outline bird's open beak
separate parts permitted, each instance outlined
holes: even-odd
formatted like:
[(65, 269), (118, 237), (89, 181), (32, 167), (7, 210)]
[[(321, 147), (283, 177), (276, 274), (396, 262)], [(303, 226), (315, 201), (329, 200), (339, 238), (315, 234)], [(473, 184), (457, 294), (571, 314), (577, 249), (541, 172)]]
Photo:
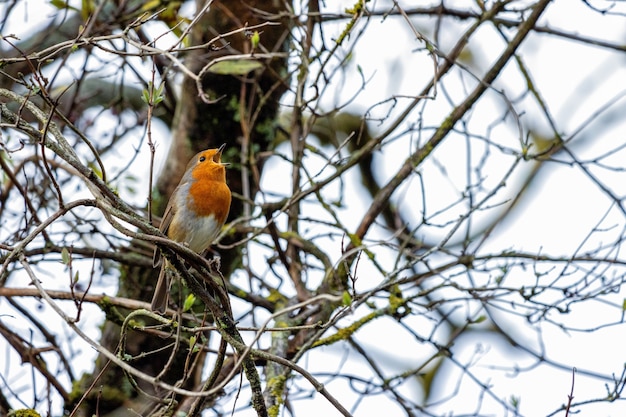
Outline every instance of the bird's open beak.
[(226, 146), (226, 145), (224, 142), (218, 149), (216, 153), (213, 158), (214, 162), (218, 163), (224, 166), (227, 166), (231, 164), (227, 163), (222, 163), (221, 160), (222, 153)]

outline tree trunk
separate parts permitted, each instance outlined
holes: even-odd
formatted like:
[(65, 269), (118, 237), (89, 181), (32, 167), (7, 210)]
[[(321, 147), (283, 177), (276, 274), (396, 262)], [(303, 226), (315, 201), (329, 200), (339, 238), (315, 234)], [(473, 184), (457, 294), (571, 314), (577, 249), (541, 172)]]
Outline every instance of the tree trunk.
[[(172, 129), (173, 137), (166, 163), (157, 183), (157, 196), (155, 200), (155, 213), (162, 214), (169, 197), (182, 175), (189, 158), (200, 150), (227, 144), (224, 160), (232, 164), (228, 170), (228, 183), (234, 194), (254, 198), (263, 163), (256, 155), (269, 149), (273, 141), (279, 100), (288, 86), (286, 58), (263, 59), (264, 68), (242, 76), (207, 73), (202, 80), (203, 92), (216, 101), (212, 103), (205, 102), (198, 93), (195, 81), (189, 77), (184, 78)], [(284, 1), (214, 1), (209, 10), (193, 26), (190, 35), (191, 45), (205, 44), (221, 34), (267, 22), (279, 23), (259, 28), (260, 41), (256, 51), (285, 53), (289, 31), (286, 20), (278, 20), (279, 13), (284, 10)], [(116, 411), (116, 415), (137, 413), (148, 414), (155, 404), (129, 385), (122, 370), (114, 366), (107, 366), (106, 358), (100, 357), (92, 374), (83, 378), (82, 389), (74, 395), (77, 401), (86, 390), (91, 390), (81, 405), (81, 414), (86, 416)], [(197, 376), (203, 365), (203, 360), (196, 360), (195, 369), (184, 372), (188, 351), (182, 346), (174, 354), (169, 364), (172, 348), (162, 349), (173, 341), (134, 331), (126, 336), (125, 353), (134, 357), (147, 352), (152, 353), (132, 362), (133, 366), (150, 375), (155, 375), (167, 368), (163, 381), (172, 384), (183, 381), (182, 388), (193, 389), (200, 382)], [(210, 61), (221, 56), (252, 52), (248, 31), (241, 31), (219, 41), (214, 47), (196, 49), (185, 54), (185, 65), (197, 74)], [(119, 290), (119, 296), (147, 300), (151, 298), (158, 271), (150, 268), (122, 267)], [(120, 324), (108, 319), (103, 328), (102, 345), (111, 351), (116, 351), (120, 341)], [(221, 271), (226, 278), (238, 266), (240, 251), (236, 248), (221, 252)], [(231, 220), (242, 216), (244, 206), (240, 199), (234, 198), (230, 213)], [(237, 242), (242, 236), (239, 232), (228, 236), (227, 243)], [(241, 166), (246, 166), (248, 188), (244, 187)], [(154, 394), (154, 388), (138, 381), (140, 388)], [(198, 1), (198, 10), (202, 7), (202, 1)], [(135, 246), (146, 244), (134, 241)]]

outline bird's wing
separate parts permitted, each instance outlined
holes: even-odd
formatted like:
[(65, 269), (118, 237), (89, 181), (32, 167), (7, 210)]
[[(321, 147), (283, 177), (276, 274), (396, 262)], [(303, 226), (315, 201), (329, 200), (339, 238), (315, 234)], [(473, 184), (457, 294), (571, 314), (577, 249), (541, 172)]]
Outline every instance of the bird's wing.
[[(161, 232), (167, 235), (168, 231), (170, 225), (175, 212), (173, 208), (174, 205), (171, 200), (170, 200), (161, 221), (160, 227), (159, 228)], [(159, 266), (161, 262), (161, 252), (157, 246), (155, 248), (153, 258), (153, 268)]]

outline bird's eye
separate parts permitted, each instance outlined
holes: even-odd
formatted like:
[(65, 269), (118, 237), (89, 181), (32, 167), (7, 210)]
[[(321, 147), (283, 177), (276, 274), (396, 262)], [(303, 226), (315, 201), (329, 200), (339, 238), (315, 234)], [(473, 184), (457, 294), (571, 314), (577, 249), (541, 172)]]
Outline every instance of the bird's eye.
[(206, 157), (205, 156), (201, 156), (199, 159), (199, 162), (202, 162), (206, 160)]

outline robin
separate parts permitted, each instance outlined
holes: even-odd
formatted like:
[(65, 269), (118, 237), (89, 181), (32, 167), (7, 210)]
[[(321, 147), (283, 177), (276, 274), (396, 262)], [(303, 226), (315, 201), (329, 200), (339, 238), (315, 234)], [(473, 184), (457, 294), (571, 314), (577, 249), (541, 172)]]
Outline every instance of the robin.
[[(189, 161), (182, 179), (170, 198), (160, 225), (160, 230), (174, 241), (185, 244), (192, 250), (199, 254), (203, 252), (214, 242), (226, 220), (230, 209), (231, 201), (231, 192), (226, 183), (225, 164), (220, 161), (225, 144), (217, 149), (209, 149), (199, 152)], [(160, 272), (151, 305), (152, 310), (164, 314), (168, 304), (168, 296), (170, 284), (166, 269), (171, 268), (169, 261), (162, 262), (160, 250), (155, 247), (154, 258), (154, 268), (161, 264)]]

